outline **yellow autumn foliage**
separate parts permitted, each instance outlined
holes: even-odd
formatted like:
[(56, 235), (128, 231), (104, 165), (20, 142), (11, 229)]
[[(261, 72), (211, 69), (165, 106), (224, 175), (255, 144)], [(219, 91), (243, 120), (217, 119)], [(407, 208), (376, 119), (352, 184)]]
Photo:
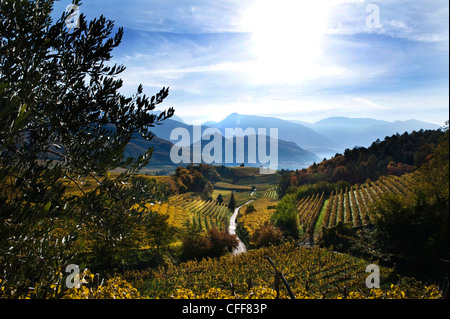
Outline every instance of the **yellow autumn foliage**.
[(107, 280), (103, 283), (97, 286), (93, 285), (94, 279), (94, 275), (87, 270), (83, 274), (82, 284), (80, 288), (71, 288), (66, 291), (62, 298), (63, 299), (144, 299), (136, 288), (135, 288), (128, 282), (120, 276), (116, 276)]
[(246, 209), (250, 204), (245, 205), (240, 209), (239, 218), (239, 222), (242, 223), (245, 228), (248, 229), (250, 237), (253, 236), (254, 232), (263, 226), (265, 223), (270, 221), (272, 215), (275, 210), (274, 208), (267, 208), (269, 207), (273, 207), (277, 204), (278, 200), (274, 199), (266, 198), (260, 198), (250, 203), (255, 207), (255, 211), (246, 213)]
[[(174, 292), (170, 297), (172, 299), (277, 299), (277, 293), (275, 289), (259, 286), (251, 288), (246, 294), (230, 294), (230, 290), (212, 287), (203, 293), (196, 293), (190, 289), (180, 287), (176, 288)], [(335, 297), (337, 299), (409, 299), (411, 296), (407, 296), (405, 292), (397, 285), (391, 285), (390, 289), (385, 290), (381, 289), (371, 289), (367, 295), (359, 291), (351, 291), (345, 296), (341, 294)], [(441, 298), (441, 294), (440, 294), (437, 286), (426, 286), (420, 299), (437, 299)], [(323, 299), (323, 295), (308, 292), (304, 289), (300, 289), (295, 292), (296, 299)], [(284, 292), (279, 294), (278, 298), (283, 299), (287, 299), (288, 295)], [(413, 296), (412, 299), (417, 299), (417, 296)]]
[(169, 263), (163, 268), (142, 275), (138, 272), (129, 273), (126, 277), (151, 298), (172, 299), (209, 299), (236, 298), (240, 299), (251, 298), (269, 299), (276, 298), (278, 289), (279, 298), (283, 299), (290, 298), (283, 283), (275, 283), (274, 270), (265, 258), (270, 256), (279, 271), (281, 271), (297, 299), (311, 298), (316, 299), (429, 299), (440, 298), (439, 288), (435, 286), (426, 286), (414, 279), (401, 278), (391, 269), (380, 266), (382, 289), (368, 289), (365, 284), (368, 274), (365, 270), (368, 262), (362, 259), (316, 247), (310, 248), (299, 247), (292, 243), (287, 243), (279, 246), (261, 248), (237, 256), (229, 255), (214, 259), (208, 258), (198, 261), (190, 261), (177, 265)]

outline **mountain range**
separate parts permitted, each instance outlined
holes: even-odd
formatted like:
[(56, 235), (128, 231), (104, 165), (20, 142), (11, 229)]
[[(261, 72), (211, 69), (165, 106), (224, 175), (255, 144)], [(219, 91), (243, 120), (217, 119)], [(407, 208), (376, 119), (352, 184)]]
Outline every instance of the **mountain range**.
[[(270, 128), (278, 128), (278, 160), (279, 168), (293, 169), (306, 167), (325, 158), (329, 158), (338, 153), (343, 153), (347, 148), (362, 147), (368, 147), (378, 139), (382, 140), (387, 136), (391, 136), (397, 133), (401, 134), (414, 131), (439, 129), (438, 125), (417, 120), (399, 121), (391, 122), (366, 118), (331, 117), (314, 123), (284, 120), (277, 118), (233, 113), (220, 122), (207, 122), (201, 125), (202, 134), (208, 128), (217, 129), (222, 135), (222, 144), (223, 156), (225, 156), (224, 142), (225, 128), (239, 128), (243, 129), (252, 128), (258, 133), (258, 128), (266, 129), (268, 135)], [(170, 151), (174, 144), (184, 147), (188, 147), (192, 150), (194, 127), (185, 123), (180, 117), (174, 116), (151, 129), (155, 136), (150, 142), (138, 136), (131, 140), (125, 151), (125, 155), (134, 157), (142, 154), (148, 147), (152, 146), (155, 150), (149, 167), (157, 167), (163, 165), (177, 167), (170, 159)], [(171, 133), (175, 128), (182, 128), (189, 132), (190, 138), (189, 142), (174, 140), (170, 141)], [(259, 161), (255, 164), (248, 163), (246, 152), (244, 165), (259, 166)], [(239, 165), (242, 163), (236, 161), (236, 151), (233, 156), (234, 163), (224, 165)], [(233, 144), (234, 150), (240, 139), (234, 138)], [(210, 141), (202, 141), (203, 148)], [(267, 144), (267, 154), (269, 149)]]
[(382, 140), (387, 136), (391, 136), (397, 133), (402, 134), (406, 132), (410, 133), (421, 129), (426, 130), (435, 130), (439, 128), (438, 125), (417, 120), (397, 121), (391, 122), (366, 118), (331, 117), (314, 123), (298, 122), (295, 123), (306, 126), (332, 141), (337, 151), (341, 152), (347, 148), (353, 148), (357, 146), (365, 147), (369, 146), (378, 139)]

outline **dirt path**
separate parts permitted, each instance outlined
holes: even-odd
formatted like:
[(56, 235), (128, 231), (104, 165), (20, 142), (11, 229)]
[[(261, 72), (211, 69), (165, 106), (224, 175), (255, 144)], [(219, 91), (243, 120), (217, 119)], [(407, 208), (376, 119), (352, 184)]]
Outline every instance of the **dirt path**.
[[(229, 233), (232, 234), (236, 234), (236, 220), (239, 213), (240, 208), (245, 205), (253, 201), (252, 199), (244, 204), (236, 208), (233, 214), (230, 219), (229, 229)], [(239, 243), (238, 247), (233, 250), (232, 254), (235, 255), (237, 255), (246, 252), (246, 248), (242, 241), (241, 241), (238, 236)]]

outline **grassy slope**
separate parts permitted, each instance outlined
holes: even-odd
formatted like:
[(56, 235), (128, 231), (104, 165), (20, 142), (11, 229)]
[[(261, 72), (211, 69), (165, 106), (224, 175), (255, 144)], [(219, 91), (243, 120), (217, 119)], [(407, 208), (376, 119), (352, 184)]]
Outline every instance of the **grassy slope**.
[(329, 199), (326, 199), (324, 202), (323, 206), (319, 215), (316, 223), (314, 229), (314, 234), (318, 234), (320, 232), (321, 228), (321, 227), (323, 220), (327, 208), (328, 202), (329, 204)]

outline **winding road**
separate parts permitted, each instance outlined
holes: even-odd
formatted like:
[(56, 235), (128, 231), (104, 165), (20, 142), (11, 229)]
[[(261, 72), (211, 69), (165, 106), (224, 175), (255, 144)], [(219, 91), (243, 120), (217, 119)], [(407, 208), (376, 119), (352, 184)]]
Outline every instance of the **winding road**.
[[(252, 199), (244, 204), (236, 208), (233, 214), (230, 219), (229, 228), (229, 233), (232, 234), (236, 234), (236, 220), (239, 213), (240, 208), (245, 205), (253, 201)], [(232, 255), (237, 255), (246, 252), (246, 248), (242, 241), (241, 241), (238, 236), (238, 240), (239, 242), (238, 247), (233, 250)]]

